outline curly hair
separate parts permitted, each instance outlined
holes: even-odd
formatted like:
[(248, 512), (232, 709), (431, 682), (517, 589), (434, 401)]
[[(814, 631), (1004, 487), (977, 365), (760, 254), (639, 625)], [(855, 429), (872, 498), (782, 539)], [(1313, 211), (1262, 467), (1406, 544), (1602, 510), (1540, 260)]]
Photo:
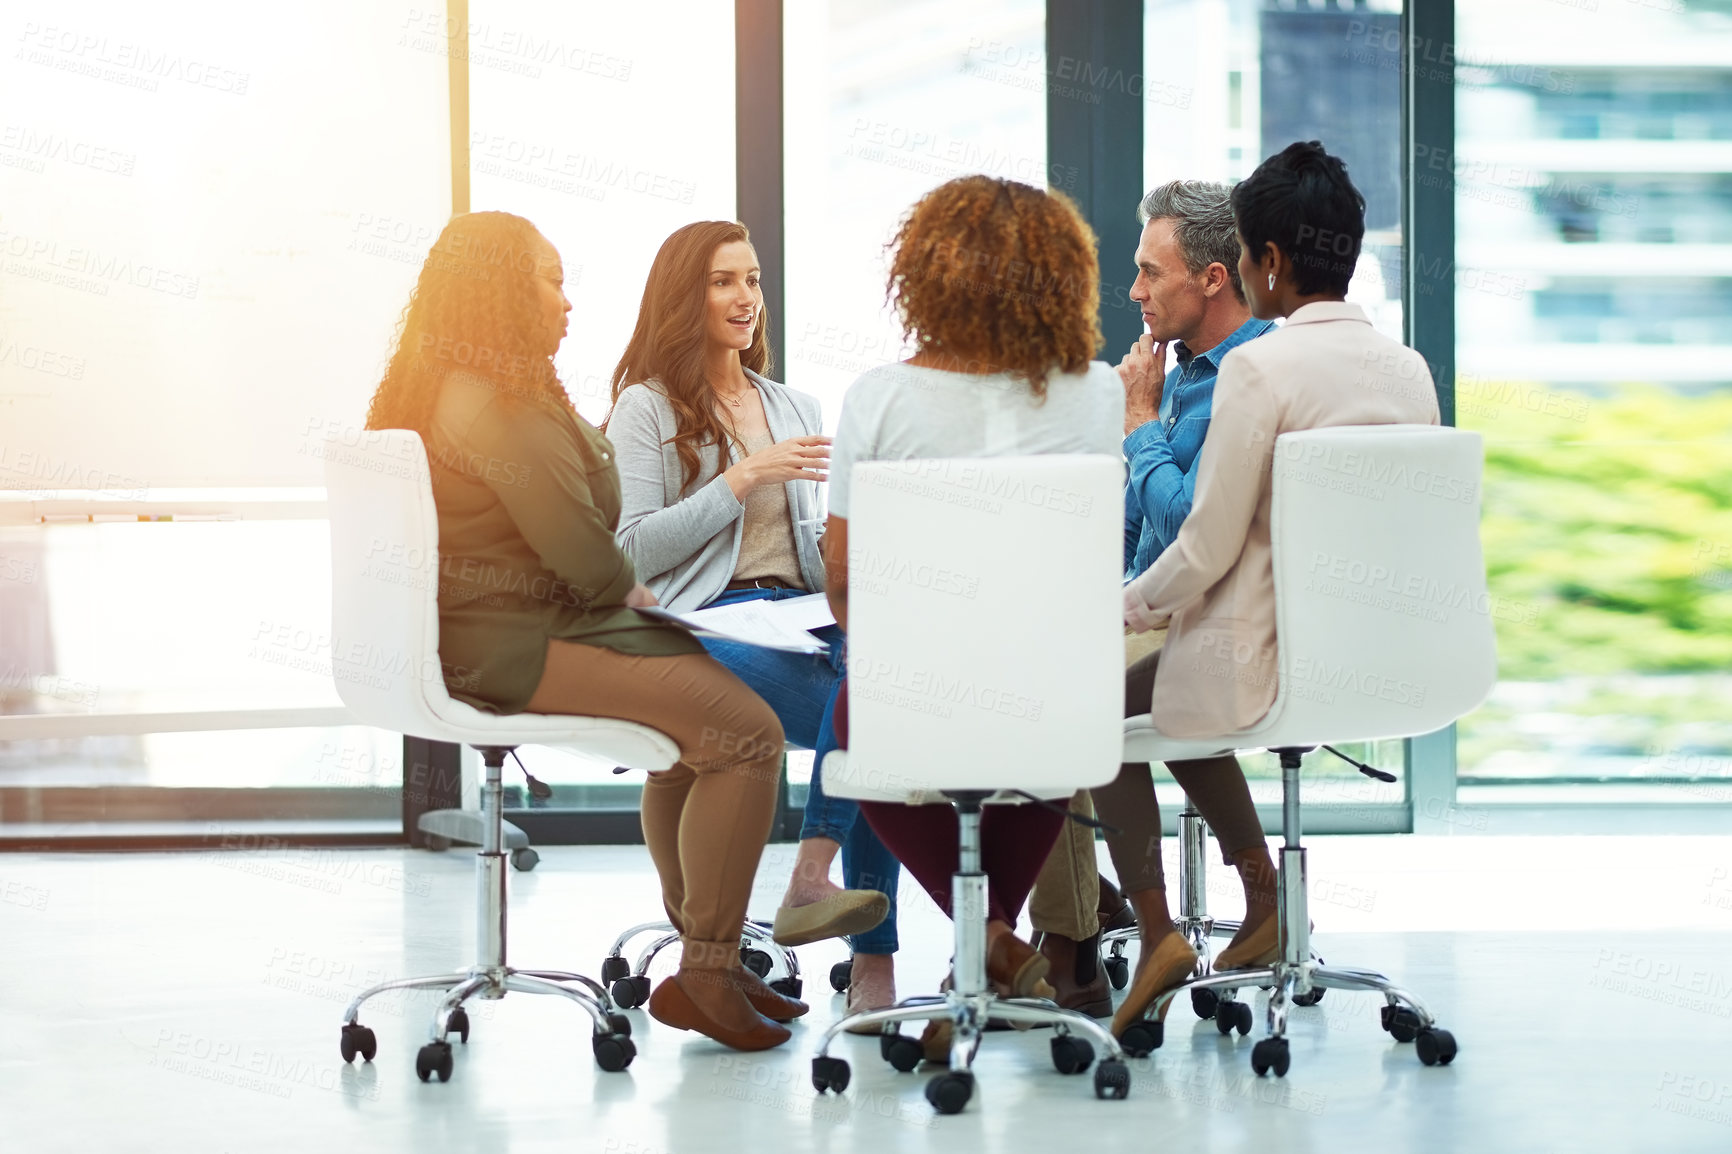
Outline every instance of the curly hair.
[(502, 211), (454, 215), (433, 244), (398, 324), (388, 365), (368, 407), (367, 429), (409, 429), (427, 441), (432, 414), (445, 374), (457, 368), (483, 377), (507, 398), (572, 406), (547, 352), (534, 277), (553, 247), (528, 220)]
[[(716, 413), (714, 388), (705, 376), (707, 283), (714, 255), (722, 244), (751, 241), (747, 227), (735, 221), (701, 221), (681, 227), (664, 241), (651, 265), (633, 333), (612, 375), (611, 399), (615, 402), (629, 385), (654, 380), (660, 383), (675, 414), (676, 434), (671, 440), (682, 466), (681, 492), (692, 485), (699, 473), (699, 448), (710, 444), (723, 445), (733, 441), (733, 432)], [(759, 309), (751, 345), (740, 353), (741, 366), (766, 377), (772, 369), (767, 310)]]
[(1095, 236), (1068, 196), (981, 174), (951, 180), (922, 196), (903, 219), (893, 240), (886, 299), (899, 314), (905, 339), (913, 339), (918, 349), (971, 367), (963, 371), (1003, 371), (1026, 381), (1038, 397), (1043, 395), (1050, 372), (1081, 373), (1104, 341), (1099, 325), (1099, 275)]

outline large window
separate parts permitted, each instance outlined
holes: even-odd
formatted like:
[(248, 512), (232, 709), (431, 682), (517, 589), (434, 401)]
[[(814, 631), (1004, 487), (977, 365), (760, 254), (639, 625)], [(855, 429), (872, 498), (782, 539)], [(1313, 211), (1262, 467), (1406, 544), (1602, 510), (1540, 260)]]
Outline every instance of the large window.
[(1518, 796), (1521, 783), (1576, 784), (1585, 798), (1732, 801), (1732, 429), (1732, 189), (1732, 22), (1722, 5), (1694, 2), (1581, 6), (1527, 0), (1461, 0), (1457, 5), (1457, 147), (1451, 164), (1457, 184), (1458, 423), (1486, 435), (1485, 540), (1503, 677), (1489, 704), (1460, 724), (1463, 800)]
[(900, 330), (886, 306), (886, 247), (901, 217), (923, 193), (955, 177), (979, 171), (1043, 187), (1074, 188), (1074, 174), (1049, 171), (1046, 159), (1044, 4), (1041, 0), (913, 0), (884, 4), (817, 0), (785, 6), (787, 315), (778, 321), (786, 334), (785, 381), (822, 399), (827, 426), (833, 430), (847, 386), (863, 371), (904, 356)]
[[(1401, 0), (1384, 0), (1366, 5), (1277, 4), (1258, 0), (1147, 0), (1144, 7), (1144, 182), (1149, 189), (1169, 180), (1196, 179), (1233, 183), (1247, 176), (1265, 157), (1295, 141), (1316, 139), (1344, 159), (1355, 182), (1367, 198), (1367, 236), (1348, 299), (1362, 306), (1381, 331), (1402, 338), (1401, 259)], [(1320, 753), (1307, 760), (1307, 810), (1318, 828), (1398, 827), (1404, 822), (1405, 784), (1373, 782), (1342, 762)], [(1279, 802), (1279, 763), (1269, 754), (1241, 756), (1259, 804)], [(1404, 766), (1401, 742), (1387, 742), (1345, 750), (1399, 776)], [(1132, 253), (1102, 254), (1103, 280), (1123, 293), (1134, 274)], [(1163, 800), (1181, 803), (1179, 791), (1162, 789)]]
[(95, 489), (121, 493), (174, 486), (322, 485), (313, 434), (328, 418), (354, 419), (376, 381), (386, 343), (427, 248), (450, 209), (445, 58), (415, 49), (408, 6), (313, 0), (286, 19), (244, 20), (217, 3), (135, 4), (74, 0), (9, 11), (1, 27), (10, 48), (0, 76), (0, 285), (0, 407), (0, 483), (10, 489)]
[[(458, 196), (530, 217), (562, 250), (575, 314), (558, 366), (585, 416), (601, 419), (654, 250), (680, 224), (737, 215), (734, 5), (690, 0), (639, 8), (524, 0), (471, 0), (460, 30), (439, 6), (317, 1), (291, 21), (246, 28), (201, 0), (143, 7), (75, 0), (0, 23), (13, 46), (0, 86), (0, 540), (0, 823), (141, 820), (241, 810), (260, 820), (390, 825), (403, 766), (397, 737), (343, 725), (332, 687), (320, 452), (325, 436), (357, 430), (417, 269)], [(906, 352), (885, 302), (885, 247), (905, 209), (944, 179), (980, 171), (1083, 194), (1089, 177), (1047, 155), (1048, 100), (1098, 102), (1097, 83), (1141, 95), (1144, 188), (1181, 176), (1234, 181), (1287, 142), (1316, 138), (1344, 157), (1369, 203), (1366, 250), (1349, 295), (1391, 336), (1453, 290), (1457, 333), (1456, 420), (1487, 435), (1486, 541), (1503, 670), (1497, 695), (1459, 728), (1465, 800), (1520, 783), (1598, 783), (1670, 797), (1727, 800), (1732, 758), (1732, 510), (1732, 14), (1721, 0), (1601, 6), (1533, 0), (1458, 0), (1456, 44), (1405, 43), (1402, 0), (1145, 0), (1142, 73), (1102, 78), (1070, 57), (1048, 59), (1045, 0), (791, 0), (783, 5), (784, 109), (783, 381), (820, 397), (831, 429), (855, 377)], [(1406, 157), (1420, 180), (1453, 180), (1457, 250), (1403, 305), (1403, 47), (1422, 68), (1447, 51), (1456, 75), (1457, 141)], [(638, 781), (537, 750), (529, 765), (556, 789), (545, 809), (632, 808)], [(1400, 808), (1406, 785), (1378, 786), (1316, 758), (1324, 806)], [(1122, 302), (1132, 254), (1103, 252), (1103, 296)], [(155, 731), (137, 717), (171, 712), (184, 722)], [(1398, 769), (1393, 743), (1360, 755)], [(796, 805), (810, 756), (792, 758)]]
[[(191, 805), (153, 807), (149, 790), (279, 786), (278, 804), (247, 804), (252, 815), (292, 820), (349, 816), (372, 829), (396, 808), (372, 772), (374, 738), (354, 728), (276, 728), (261, 731), (152, 733), (113, 714), (257, 709), (275, 715), (336, 706), (328, 667), (328, 575), (322, 523), (304, 519), (318, 499), (323, 434), (357, 427), (418, 264), (450, 209), (446, 57), (417, 49), (409, 7), (316, 0), (285, 20), (248, 21), (213, 3), (130, 4), (77, 0), (7, 12), (8, 61), (0, 76), (0, 525), (0, 712), (13, 740), (0, 740), (3, 822), (193, 818)], [(108, 716), (87, 735), (52, 722), (63, 714)], [(185, 521), (239, 515), (266, 519), (212, 524)], [(59, 505), (26, 501), (59, 493)]]
[[(1402, 334), (1401, 274), (1401, 0), (1376, 0), (1352, 4), (1275, 3), (1270, 0), (1146, 0), (1143, 170), (1149, 187), (1174, 179), (1199, 179), (1233, 183), (1248, 175), (1265, 157), (1296, 141), (1317, 139), (1342, 159), (1367, 201), (1367, 233), (1348, 299), (1364, 307), (1378, 328), (1399, 340)], [(1133, 271), (1126, 253), (1122, 271)]]
[[(58, 714), (68, 723), (46, 736), (36, 720), (0, 748), (0, 821), (77, 833), (84, 825), (240, 818), (328, 829), (398, 829), (401, 738), (308, 720), (341, 713), (330, 677), (330, 573), (319, 464), (324, 437), (358, 430), (415, 276), (453, 205), (451, 57), (466, 61), (470, 206), (529, 216), (562, 250), (575, 316), (558, 365), (583, 413), (598, 421), (607, 411), (607, 377), (630, 331), (645, 274), (660, 238), (689, 220), (734, 216), (732, 7), (696, 0), (640, 12), (517, 0), (474, 0), (462, 29), (438, 5), (320, 4), (289, 21), (244, 27), (209, 5), (65, 5), (8, 29), (18, 55), (0, 77), (9, 119), (0, 135), (0, 239), (5, 291), (0, 294), (0, 486), (0, 630), (0, 710), (20, 721)], [(554, 755), (537, 755), (537, 770), (558, 785), (629, 802), (632, 788)], [(229, 710), (295, 726), (208, 731)], [(151, 717), (173, 714), (168, 732), (151, 732)]]
[(553, 0), (470, 0), (470, 134), (471, 208), (508, 210), (531, 219), (562, 253), (572, 311), (568, 334), (555, 363), (583, 415), (600, 422), (610, 403), (610, 375), (629, 338), (651, 261), (665, 236), (690, 221), (735, 218), (733, 4), (694, 0), (640, 6), (560, 3)]

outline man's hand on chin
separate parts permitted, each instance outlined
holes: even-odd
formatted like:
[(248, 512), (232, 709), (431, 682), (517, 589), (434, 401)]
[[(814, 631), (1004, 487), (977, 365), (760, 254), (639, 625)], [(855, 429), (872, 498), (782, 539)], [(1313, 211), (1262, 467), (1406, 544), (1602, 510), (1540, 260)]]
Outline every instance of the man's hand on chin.
[(1124, 430), (1126, 435), (1150, 421), (1158, 420), (1166, 370), (1167, 342), (1156, 343), (1152, 335), (1144, 333), (1116, 367), (1126, 393), (1126, 404)]

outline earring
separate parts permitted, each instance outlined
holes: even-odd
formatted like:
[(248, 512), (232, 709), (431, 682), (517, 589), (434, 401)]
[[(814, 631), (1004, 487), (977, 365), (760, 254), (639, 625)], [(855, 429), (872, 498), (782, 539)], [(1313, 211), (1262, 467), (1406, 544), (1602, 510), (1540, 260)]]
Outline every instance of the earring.
[(1274, 273), (1270, 273), (1268, 279), (1268, 287), (1271, 292), (1274, 291), (1275, 287), (1276, 277)]

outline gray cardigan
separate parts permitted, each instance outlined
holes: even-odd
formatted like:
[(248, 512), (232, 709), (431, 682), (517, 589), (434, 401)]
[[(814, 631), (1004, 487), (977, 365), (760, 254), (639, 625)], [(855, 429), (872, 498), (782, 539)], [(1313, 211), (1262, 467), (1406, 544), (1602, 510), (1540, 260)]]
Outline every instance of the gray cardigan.
[[(658, 381), (630, 385), (618, 398), (607, 421), (606, 432), (615, 448), (621, 487), (621, 511), (615, 539), (662, 606), (676, 613), (700, 608), (719, 596), (734, 576), (741, 542), (744, 507), (723, 477), (716, 445), (699, 449), (700, 470), (687, 496), (680, 496), (681, 465), (671, 441), (676, 432), (675, 414)], [(821, 409), (817, 399), (747, 371), (746, 376), (759, 392), (773, 441), (822, 433)], [(818, 547), (816, 482), (794, 481), (785, 483), (788, 505), (793, 517), (799, 565), (807, 588), (814, 593), (824, 590), (824, 570)], [(738, 459), (730, 448), (730, 464)]]

